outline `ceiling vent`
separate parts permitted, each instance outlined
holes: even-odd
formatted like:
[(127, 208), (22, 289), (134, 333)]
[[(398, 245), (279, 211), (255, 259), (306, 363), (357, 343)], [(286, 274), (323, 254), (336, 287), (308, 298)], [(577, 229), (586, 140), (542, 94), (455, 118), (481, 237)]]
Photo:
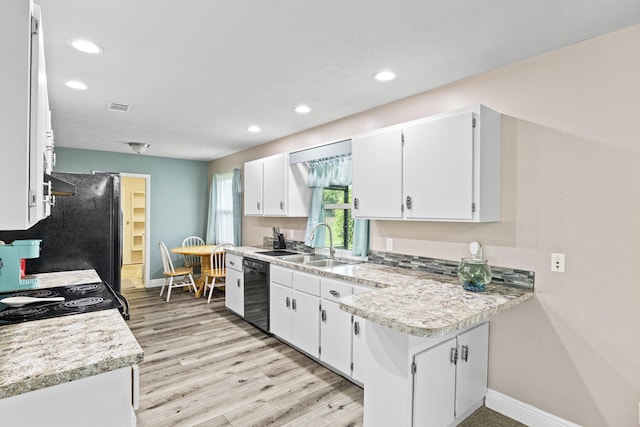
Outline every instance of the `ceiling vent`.
[(112, 102), (108, 102), (107, 105), (106, 110), (108, 111), (121, 112), (128, 113), (132, 110), (133, 106), (131, 105), (119, 103)]

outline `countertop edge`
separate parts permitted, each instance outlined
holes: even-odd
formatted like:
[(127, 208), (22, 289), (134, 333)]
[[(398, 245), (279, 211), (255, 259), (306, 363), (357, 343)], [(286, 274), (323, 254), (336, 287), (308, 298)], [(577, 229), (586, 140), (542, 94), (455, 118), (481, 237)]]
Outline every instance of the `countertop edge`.
[(0, 398), (6, 398), (45, 388), (88, 377), (135, 365), (143, 361), (143, 352), (131, 355), (103, 361), (99, 363), (54, 374), (30, 378), (26, 379), (21, 382), (8, 385), (0, 388)]
[(438, 337), (443, 336), (455, 331), (460, 330), (486, 319), (493, 315), (529, 300), (533, 299), (534, 293), (530, 292), (519, 297), (514, 298), (499, 306), (484, 310), (476, 315), (467, 317), (463, 319), (440, 328), (423, 328), (380, 315), (379, 313), (349, 305), (341, 299), (339, 305), (341, 310), (397, 331), (420, 337)]

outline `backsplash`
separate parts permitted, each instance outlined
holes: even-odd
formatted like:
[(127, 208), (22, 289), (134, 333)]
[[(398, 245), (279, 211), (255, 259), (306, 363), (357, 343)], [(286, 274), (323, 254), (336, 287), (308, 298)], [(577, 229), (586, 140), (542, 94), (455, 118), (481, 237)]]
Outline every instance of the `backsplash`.
[[(440, 274), (453, 277), (457, 277), (457, 269), (459, 261), (446, 260), (394, 253), (374, 251), (370, 251), (368, 255), (368, 261), (377, 264), (423, 271), (435, 274)], [(492, 282), (517, 287), (534, 289), (535, 272), (530, 271), (501, 267), (490, 265), (492, 273)], [(286, 240), (287, 249), (300, 252), (309, 252), (311, 248), (305, 245), (304, 242)], [(263, 246), (269, 248), (273, 247), (273, 237), (263, 237)]]
[[(393, 266), (424, 271), (431, 273), (457, 277), (457, 268), (460, 261), (454, 261), (394, 253), (370, 251), (368, 257), (369, 262), (377, 264)], [(534, 289), (535, 272), (490, 265), (492, 273), (492, 282), (506, 285)]]

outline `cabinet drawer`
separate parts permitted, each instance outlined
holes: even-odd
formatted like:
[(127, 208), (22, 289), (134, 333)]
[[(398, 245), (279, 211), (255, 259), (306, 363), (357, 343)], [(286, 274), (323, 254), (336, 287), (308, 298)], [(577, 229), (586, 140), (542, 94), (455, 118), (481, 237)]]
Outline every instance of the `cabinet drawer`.
[(322, 279), (322, 298), (326, 300), (338, 302), (341, 297), (353, 294), (353, 287), (351, 283), (346, 282), (328, 279)]
[(293, 281), (294, 289), (303, 292), (316, 296), (320, 296), (320, 278), (314, 275), (293, 271)]
[(243, 257), (238, 255), (234, 254), (227, 253), (225, 262), (226, 268), (232, 269), (238, 271), (242, 271), (242, 263)]
[(270, 270), (270, 281), (280, 284), (287, 287), (292, 287), (293, 270), (288, 269), (277, 266), (271, 265)]

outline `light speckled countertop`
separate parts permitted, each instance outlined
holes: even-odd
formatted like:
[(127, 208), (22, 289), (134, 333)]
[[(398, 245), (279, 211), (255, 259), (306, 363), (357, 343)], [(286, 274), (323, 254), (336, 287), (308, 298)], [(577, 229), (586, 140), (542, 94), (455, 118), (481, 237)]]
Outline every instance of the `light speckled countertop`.
[[(0, 326), (0, 398), (4, 398), (140, 363), (143, 359), (143, 351), (117, 309), (107, 310)], [(39, 287), (48, 287), (101, 281), (94, 270), (57, 273), (47, 273), (30, 276), (39, 278)]]
[(408, 269), (365, 263), (335, 267), (328, 269), (307, 266), (256, 253), (268, 249), (251, 247), (236, 247), (227, 251), (236, 254), (266, 261), (272, 264), (317, 274), (321, 276), (379, 288), (370, 292), (340, 298), (340, 308), (345, 311), (401, 332), (417, 336), (442, 336), (478, 322), (494, 314), (533, 298), (533, 290), (488, 283), (486, 292), (477, 293), (464, 290), (457, 278), (441, 275), (436, 275)]

